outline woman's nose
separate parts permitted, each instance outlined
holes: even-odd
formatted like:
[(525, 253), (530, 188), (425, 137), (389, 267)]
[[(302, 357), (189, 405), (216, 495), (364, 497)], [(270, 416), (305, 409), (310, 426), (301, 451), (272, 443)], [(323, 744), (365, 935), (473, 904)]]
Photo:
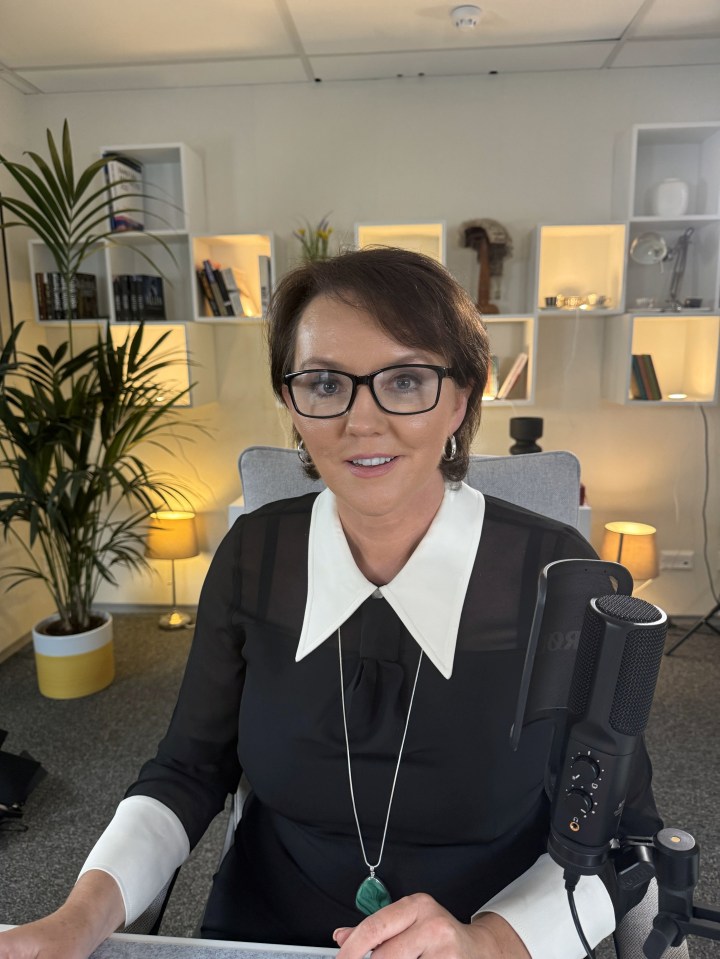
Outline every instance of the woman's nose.
[(362, 383), (357, 389), (353, 404), (346, 415), (346, 428), (352, 432), (361, 433), (372, 433), (381, 431), (385, 424), (386, 415), (377, 404), (368, 385)]

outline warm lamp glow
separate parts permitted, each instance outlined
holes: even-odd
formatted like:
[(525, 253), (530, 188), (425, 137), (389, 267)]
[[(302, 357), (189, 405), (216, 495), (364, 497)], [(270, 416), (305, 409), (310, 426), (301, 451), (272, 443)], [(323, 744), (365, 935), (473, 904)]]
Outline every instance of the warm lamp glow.
[(659, 569), (655, 527), (642, 523), (617, 521), (605, 524), (605, 533), (600, 554), (602, 559), (617, 562), (626, 567), (635, 581), (653, 579), (658, 575)]
[(172, 611), (160, 617), (159, 624), (163, 629), (176, 629), (184, 627), (192, 621), (188, 614), (178, 611), (176, 607), (175, 560), (194, 557), (199, 553), (195, 521), (195, 514), (191, 512), (165, 510), (151, 514), (146, 543), (146, 556), (151, 559), (170, 560), (172, 573)]
[(168, 559), (172, 560), (188, 558), (198, 555), (198, 545), (195, 524), (195, 514), (191, 512), (175, 511), (159, 511), (151, 515), (147, 538), (146, 557), (153, 559)]

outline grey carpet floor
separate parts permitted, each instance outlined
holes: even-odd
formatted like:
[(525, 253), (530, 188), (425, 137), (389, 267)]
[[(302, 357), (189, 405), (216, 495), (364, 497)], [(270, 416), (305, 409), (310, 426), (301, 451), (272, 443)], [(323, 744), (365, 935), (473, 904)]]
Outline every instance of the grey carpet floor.
[[(28, 830), (0, 829), (0, 922), (23, 923), (47, 913), (62, 903), (87, 854), (143, 761), (152, 754), (166, 727), (177, 692), (192, 631), (164, 632), (157, 627), (155, 614), (123, 614), (115, 617), (117, 677), (112, 686), (97, 695), (74, 701), (48, 701), (37, 692), (32, 651), (27, 647), (0, 665), (0, 728), (10, 731), (2, 749), (15, 753), (25, 750), (42, 763), (48, 774), (28, 799), (21, 822)], [(717, 745), (720, 732), (720, 637), (708, 632), (697, 632), (671, 658), (664, 657), (647, 736), (655, 771), (654, 779), (657, 802), (666, 824), (685, 828), (695, 836), (701, 846), (701, 876), (695, 900), (720, 909), (720, 750)], [(226, 817), (219, 816), (181, 871), (163, 922), (162, 933), (172, 936), (192, 936), (204, 903), (223, 841)], [(692, 938), (691, 959), (720, 958), (720, 944)], [(598, 957), (613, 955), (603, 945)]]

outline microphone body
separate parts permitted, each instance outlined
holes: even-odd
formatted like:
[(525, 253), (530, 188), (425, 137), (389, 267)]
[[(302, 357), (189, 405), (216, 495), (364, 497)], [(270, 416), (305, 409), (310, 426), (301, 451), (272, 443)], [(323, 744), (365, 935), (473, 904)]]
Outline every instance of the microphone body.
[(570, 713), (578, 718), (571, 727), (554, 793), (548, 851), (553, 859), (567, 871), (578, 876), (598, 874), (607, 859), (624, 807), (637, 740), (647, 725), (660, 666), (667, 630), (667, 615), (647, 601), (624, 595), (612, 594), (591, 600), (583, 622), (568, 703)]

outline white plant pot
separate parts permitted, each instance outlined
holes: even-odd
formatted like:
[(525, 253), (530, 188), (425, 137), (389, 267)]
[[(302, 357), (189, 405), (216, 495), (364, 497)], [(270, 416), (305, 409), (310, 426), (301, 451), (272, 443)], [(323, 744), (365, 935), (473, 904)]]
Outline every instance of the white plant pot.
[(688, 211), (689, 189), (688, 183), (677, 178), (667, 178), (656, 185), (653, 192), (652, 202), (653, 212), (655, 216), (671, 218), (682, 216)]
[(43, 696), (54, 699), (80, 698), (102, 690), (112, 683), (115, 671), (114, 662), (112, 616), (106, 612), (99, 612), (105, 621), (94, 629), (82, 633), (62, 636), (50, 635), (45, 630), (50, 623), (57, 620), (57, 616), (50, 617), (37, 624), (32, 633), (39, 690)]

